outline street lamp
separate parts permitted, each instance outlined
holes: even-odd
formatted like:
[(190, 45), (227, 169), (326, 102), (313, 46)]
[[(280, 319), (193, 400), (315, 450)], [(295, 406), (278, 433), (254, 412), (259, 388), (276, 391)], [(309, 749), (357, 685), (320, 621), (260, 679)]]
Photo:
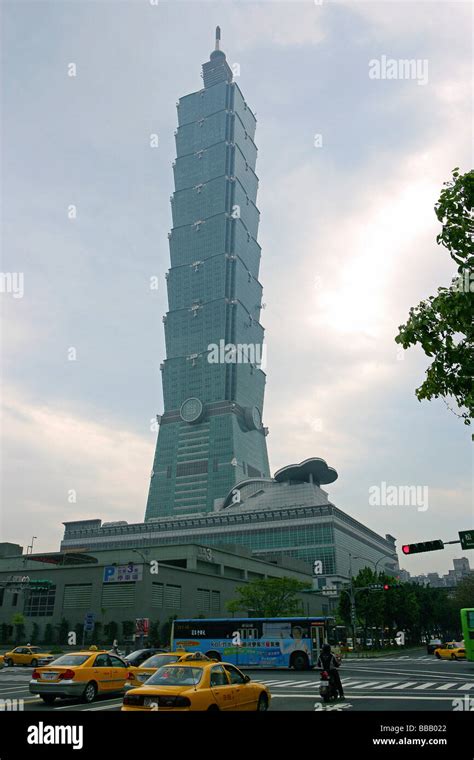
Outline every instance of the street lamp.
[(32, 550), (30, 552), (31, 555), (33, 552), (33, 548), (34, 540), (38, 538), (36, 536), (32, 536), (31, 546), (30, 544), (27, 548), (27, 555), (28, 553), (28, 549)]
[[(389, 555), (383, 555), (375, 562), (371, 559), (360, 555), (353, 558), (356, 559), (362, 559), (371, 563), (374, 565), (374, 574), (376, 574), (378, 565), (382, 560), (389, 558)], [(381, 640), (383, 647), (384, 637), (384, 629), (382, 625), (382, 636)], [(352, 568), (351, 570), (351, 583), (352, 581)], [(350, 555), (350, 556), (352, 560), (352, 555)], [(355, 598), (354, 603), (355, 605)]]

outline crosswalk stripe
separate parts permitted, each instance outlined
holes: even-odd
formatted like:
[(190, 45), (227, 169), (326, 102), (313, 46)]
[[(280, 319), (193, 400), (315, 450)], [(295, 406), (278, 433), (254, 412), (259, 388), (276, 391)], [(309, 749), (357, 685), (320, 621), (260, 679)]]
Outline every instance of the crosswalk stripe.
[(421, 690), (429, 688), (431, 686), (436, 686), (436, 682), (426, 682), (428, 683), (423, 683), (417, 686), (415, 686), (415, 690)]
[[(364, 682), (359, 686), (357, 686), (357, 689), (369, 688), (370, 687), (375, 686), (380, 683), (378, 681), (376, 682)], [(353, 687), (348, 687), (351, 688)]]
[(459, 690), (469, 690), (474, 688), (474, 682), (470, 682), (472, 683), (466, 683), (460, 686), (459, 685)]
[(449, 682), (437, 687), (437, 690), (447, 690), (453, 687), (459, 685), (455, 682)]
[(379, 690), (388, 688), (392, 686), (394, 686), (399, 682), (388, 682), (384, 683), (381, 683), (383, 684), (374, 687), (375, 690)]
[(397, 690), (398, 690), (412, 686), (416, 684), (416, 682), (407, 682), (393, 688)]

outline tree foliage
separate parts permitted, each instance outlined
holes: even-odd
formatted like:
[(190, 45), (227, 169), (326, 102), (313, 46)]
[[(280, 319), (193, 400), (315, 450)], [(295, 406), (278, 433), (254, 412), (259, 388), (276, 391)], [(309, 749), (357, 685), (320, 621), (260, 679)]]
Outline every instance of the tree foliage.
[(281, 578), (256, 579), (243, 586), (235, 588), (239, 597), (227, 603), (227, 609), (233, 613), (242, 611), (257, 617), (290, 616), (301, 613), (301, 601), (296, 597), (300, 591), (311, 589), (311, 584), (287, 577)]
[(445, 183), (435, 207), (435, 212), (443, 228), (436, 238), (438, 243), (444, 246), (457, 266), (458, 275), (448, 287), (439, 287), (436, 295), (422, 301), (410, 310), (406, 324), (399, 326), (399, 333), (394, 340), (405, 349), (418, 343), (432, 361), (426, 372), (426, 380), (414, 391), (419, 400), (443, 397), (445, 401), (452, 397), (461, 411), (460, 417), (464, 419), (465, 424), (469, 424), (474, 412), (474, 325), (473, 321), (474, 257), (473, 249), (474, 231), (474, 170), (462, 175), (456, 167), (450, 181)]

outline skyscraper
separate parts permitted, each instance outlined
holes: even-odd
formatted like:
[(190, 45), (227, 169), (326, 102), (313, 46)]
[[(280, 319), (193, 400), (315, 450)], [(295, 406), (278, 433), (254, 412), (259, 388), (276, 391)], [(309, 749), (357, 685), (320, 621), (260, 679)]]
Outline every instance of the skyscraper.
[(164, 401), (150, 485), (145, 519), (213, 510), (217, 499), (224, 499), (234, 484), (248, 477), (270, 477), (265, 437), (267, 431), (262, 422), (265, 375), (261, 367), (263, 331), (260, 321), (262, 289), (258, 279), (261, 250), (257, 240), (259, 212), (256, 206), (258, 179), (255, 173), (257, 150), (254, 141), (256, 120), (233, 77), (233, 73), (220, 46), (220, 27), (216, 31), (216, 45), (209, 61), (203, 64), (203, 88), (180, 99), (178, 104), (177, 157), (173, 166), (175, 189), (171, 202), (173, 227), (169, 235), (171, 267), (167, 275), (169, 311), (163, 319), (165, 327), (166, 359), (161, 366)]

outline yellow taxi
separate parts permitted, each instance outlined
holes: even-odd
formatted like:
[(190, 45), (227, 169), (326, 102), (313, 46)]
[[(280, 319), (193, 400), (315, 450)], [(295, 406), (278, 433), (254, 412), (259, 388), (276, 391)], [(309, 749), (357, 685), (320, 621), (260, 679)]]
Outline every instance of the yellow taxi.
[[(139, 666), (133, 667), (129, 666), (125, 688), (134, 688), (142, 685), (161, 667), (171, 663), (195, 658), (195, 654), (186, 652), (182, 650), (172, 652), (158, 653), (150, 657)], [(201, 659), (209, 660), (206, 656), (202, 655)]]
[(253, 681), (233, 665), (224, 662), (220, 663), (195, 657), (161, 667), (149, 678), (145, 685), (129, 690), (124, 697), (122, 711), (258, 711), (267, 711), (272, 696), (265, 685)]
[(447, 642), (436, 648), (434, 653), (437, 659), (466, 660), (466, 652), (463, 643), (455, 642)]
[(0, 655), (0, 668), (3, 668), (5, 663), (4, 662), (4, 655)]
[(92, 702), (98, 694), (107, 694), (117, 692), (123, 692), (129, 669), (127, 663), (120, 657), (114, 654), (96, 649), (69, 653), (59, 657), (46, 667), (41, 667), (34, 670), (29, 686), (30, 693), (39, 695), (46, 704), (52, 704), (56, 698), (65, 698), (76, 697), (87, 703)]
[(24, 665), (35, 667), (39, 665), (46, 664), (54, 660), (55, 656), (48, 652), (44, 652), (40, 647), (28, 645), (26, 646), (19, 646), (12, 650), (4, 654), (4, 661), (7, 666)]

